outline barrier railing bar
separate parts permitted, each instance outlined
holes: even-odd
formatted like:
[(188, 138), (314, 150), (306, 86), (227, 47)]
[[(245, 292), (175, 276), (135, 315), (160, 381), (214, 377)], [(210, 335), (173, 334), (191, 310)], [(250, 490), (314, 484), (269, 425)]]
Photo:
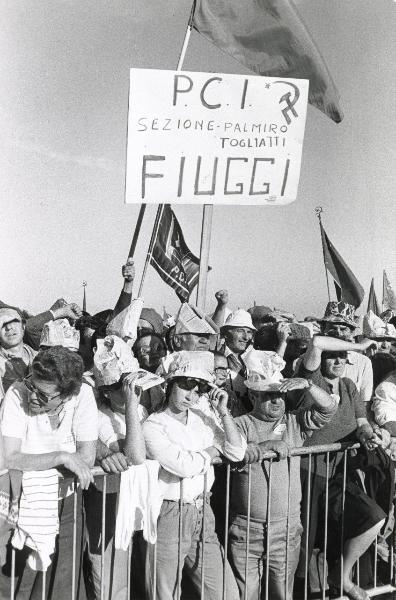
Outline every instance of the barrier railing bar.
[(156, 600), (156, 590), (157, 582), (156, 584), (157, 576), (157, 545), (155, 542), (153, 550), (153, 565), (154, 563), (153, 572), (153, 591), (152, 596), (153, 600)]
[(248, 600), (248, 578), (249, 556), (250, 530), (250, 525), (251, 503), (251, 464), (248, 464), (248, 495), (247, 518), (247, 523), (246, 546), (246, 550), (245, 573), (245, 581), (244, 596), (244, 600)]
[(182, 515), (184, 495), (183, 484), (183, 478), (180, 481), (180, 490), (179, 513), (179, 521), (178, 552), (178, 556), (177, 579), (177, 600), (180, 600), (181, 596), (181, 591), (182, 569), (181, 561), (182, 549)]
[(329, 492), (328, 482), (329, 480), (329, 452), (326, 452), (326, 473), (325, 496), (325, 517), (324, 542), (323, 565), (323, 575), (322, 596), (322, 600), (325, 600), (326, 596), (327, 569), (327, 552), (328, 530), (328, 514)]
[(287, 456), (288, 470), (288, 489), (287, 508), (287, 512), (286, 535), (286, 561), (285, 584), (285, 598), (288, 598), (288, 580), (289, 558), (289, 542), (290, 520), (290, 506), (291, 484), (291, 462), (292, 458)]
[(107, 476), (105, 473), (103, 477), (102, 504), (102, 520), (101, 543), (101, 571), (100, 594), (100, 600), (104, 600), (104, 587), (105, 583), (104, 578), (105, 561), (104, 557), (105, 549), (105, 539), (106, 513), (105, 515), (106, 507), (106, 503), (107, 481)]
[(266, 566), (265, 589), (265, 600), (269, 600), (269, 567), (270, 545), (270, 527), (269, 525), (271, 517), (271, 506), (272, 484), (272, 470), (273, 460), (271, 457), (269, 460), (268, 491), (267, 502), (267, 525), (266, 548)]
[(131, 537), (129, 542), (128, 549), (128, 557), (127, 566), (128, 564), (127, 571), (127, 598), (131, 598), (131, 570), (132, 550), (132, 542), (133, 538)]
[(76, 594), (76, 554), (77, 532), (77, 486), (75, 478), (73, 481), (73, 529), (72, 552), (72, 581), (71, 596), (72, 600), (75, 600)]
[(42, 600), (46, 600), (46, 571), (43, 571), (42, 574)]
[(308, 567), (309, 545), (309, 521), (310, 517), (311, 485), (312, 456), (313, 455), (309, 454), (308, 465), (308, 477), (307, 484), (308, 488), (306, 508), (306, 528), (305, 537), (306, 535), (305, 544), (305, 553), (304, 576), (304, 600), (307, 600), (308, 596)]
[(207, 488), (207, 472), (204, 475), (203, 509), (202, 520), (202, 541), (201, 564), (201, 600), (204, 600), (205, 596), (205, 551), (204, 553), (206, 538), (206, 510)]
[(340, 567), (341, 571), (340, 576), (340, 589), (342, 594), (344, 590), (343, 584), (344, 584), (343, 570), (344, 562), (344, 549), (343, 551), (344, 543), (344, 514), (345, 506), (346, 484), (347, 462), (347, 457), (348, 449), (344, 450), (343, 475), (342, 498), (342, 505), (341, 526), (341, 530)]
[(378, 538), (376, 535), (374, 546), (374, 588), (378, 587), (377, 586), (377, 567), (378, 547)]
[(12, 548), (11, 553), (11, 600), (14, 600), (15, 596), (15, 559), (16, 553), (15, 548)]
[(224, 549), (223, 572), (223, 581), (222, 600), (226, 600), (227, 593), (226, 588), (227, 557), (228, 543), (229, 514), (230, 488), (230, 478), (231, 468), (229, 464), (226, 467), (226, 482), (225, 505), (225, 521), (224, 544)]

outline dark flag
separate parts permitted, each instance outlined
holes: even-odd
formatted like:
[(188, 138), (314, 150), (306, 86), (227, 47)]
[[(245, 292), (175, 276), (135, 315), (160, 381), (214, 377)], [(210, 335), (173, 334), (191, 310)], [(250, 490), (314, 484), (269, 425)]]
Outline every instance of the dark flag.
[(374, 287), (374, 278), (372, 278), (370, 287), (367, 311), (368, 312), (371, 310), (375, 315), (379, 316), (381, 311), (380, 310)]
[(287, 0), (198, 0), (194, 18), (194, 27), (211, 42), (239, 62), (259, 75), (277, 77), (303, 78), (309, 80), (309, 102), (323, 112), (338, 124), (342, 119), (342, 113), (339, 104), (339, 95), (328, 69), (315, 43), (292, 2)]
[(364, 290), (349, 267), (330, 241), (321, 223), (320, 224), (321, 234), (325, 266), (335, 280), (336, 291), (338, 301), (342, 300), (356, 307), (360, 305), (364, 297)]
[(188, 301), (190, 295), (199, 278), (199, 259), (190, 251), (185, 242), (181, 228), (177, 219), (170, 206), (166, 204), (163, 207), (159, 222), (157, 235), (152, 252), (151, 263), (165, 283), (171, 286), (175, 291), (179, 299), (183, 302)]

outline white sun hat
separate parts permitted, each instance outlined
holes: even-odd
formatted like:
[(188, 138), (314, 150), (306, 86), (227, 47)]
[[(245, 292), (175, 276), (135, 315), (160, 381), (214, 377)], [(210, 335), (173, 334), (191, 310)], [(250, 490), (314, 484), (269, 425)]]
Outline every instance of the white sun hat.
[(383, 339), (396, 339), (396, 328), (392, 325), (382, 320), (380, 317), (376, 316), (372, 310), (369, 310), (367, 314), (363, 318), (363, 335), (368, 338)]
[(223, 326), (224, 327), (243, 327), (251, 329), (252, 331), (256, 331), (256, 328), (254, 327), (250, 313), (243, 309), (237, 309), (230, 314), (227, 318)]

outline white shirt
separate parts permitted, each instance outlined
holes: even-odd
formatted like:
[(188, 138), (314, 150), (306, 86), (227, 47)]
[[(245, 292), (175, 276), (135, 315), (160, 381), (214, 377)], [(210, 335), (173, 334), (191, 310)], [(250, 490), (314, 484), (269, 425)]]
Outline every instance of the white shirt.
[(388, 422), (396, 422), (396, 372), (394, 371), (380, 384), (377, 386), (373, 400), (372, 407), (377, 425), (383, 426)]
[(72, 453), (76, 451), (76, 441), (96, 441), (98, 436), (98, 412), (96, 402), (92, 390), (88, 385), (83, 383), (78, 395), (71, 396), (69, 400), (65, 402), (59, 415), (60, 423), (56, 429), (52, 429), (49, 418), (45, 413), (35, 414), (30, 411), (28, 401), (28, 391), (22, 382), (16, 382), (7, 391), (2, 404), (1, 432), (3, 436), (18, 438), (22, 441), (20, 452), (30, 454), (40, 454), (57, 451), (64, 451)]
[[(111, 408), (103, 404), (99, 410), (99, 440), (105, 444), (108, 448), (114, 442), (121, 439), (125, 439), (126, 433), (126, 428), (125, 415), (119, 413), (115, 411), (111, 410)], [(138, 407), (138, 412), (140, 423), (141, 423), (148, 417), (148, 413), (145, 407), (139, 404)]]
[(159, 476), (160, 489), (165, 499), (170, 500), (178, 500), (180, 496), (180, 481), (183, 480), (183, 500), (190, 503), (204, 491), (204, 474), (207, 473), (207, 492), (211, 489), (214, 479), (214, 473), (209, 454), (204, 449), (215, 445), (223, 455), (232, 461), (239, 461), (243, 459), (246, 448), (246, 441), (240, 436), (240, 445), (234, 446), (225, 440), (224, 432), (217, 426), (213, 418), (197, 409), (190, 409), (187, 413), (187, 420), (186, 424), (174, 418), (167, 410), (150, 415), (143, 425), (143, 429), (148, 457), (158, 461), (161, 465)]

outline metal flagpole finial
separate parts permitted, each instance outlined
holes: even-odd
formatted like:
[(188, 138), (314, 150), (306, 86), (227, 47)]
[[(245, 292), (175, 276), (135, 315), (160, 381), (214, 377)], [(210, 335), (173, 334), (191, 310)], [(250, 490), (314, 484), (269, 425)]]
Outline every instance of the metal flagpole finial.
[(321, 219), (321, 215), (323, 212), (323, 208), (320, 206), (318, 206), (314, 208), (316, 216), (320, 219), (319, 220)]
[(84, 288), (85, 287), (87, 286), (87, 281), (83, 280), (82, 284)]

